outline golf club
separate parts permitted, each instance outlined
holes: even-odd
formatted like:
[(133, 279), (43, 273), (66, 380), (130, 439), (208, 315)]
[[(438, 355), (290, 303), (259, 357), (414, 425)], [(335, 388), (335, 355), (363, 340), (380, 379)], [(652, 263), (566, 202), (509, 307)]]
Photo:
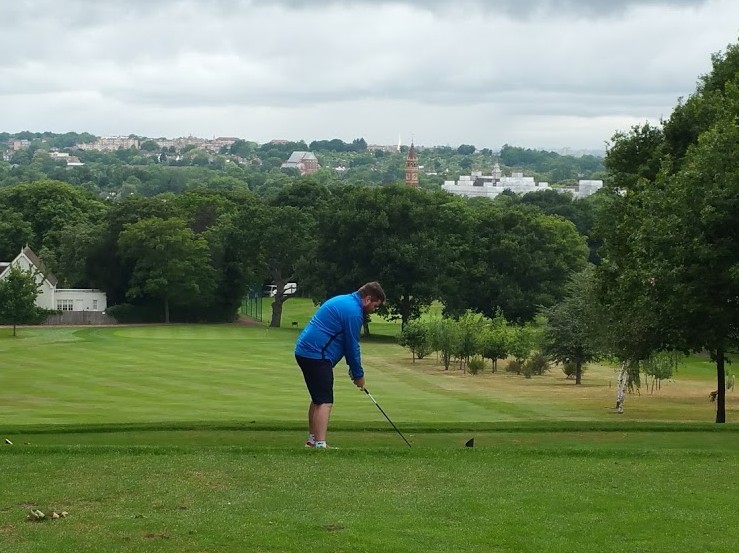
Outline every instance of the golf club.
[(365, 387), (364, 391), (385, 417), (388, 421), (409, 447), (413, 447), (411, 445), (405, 437), (392, 421), (370, 393)]

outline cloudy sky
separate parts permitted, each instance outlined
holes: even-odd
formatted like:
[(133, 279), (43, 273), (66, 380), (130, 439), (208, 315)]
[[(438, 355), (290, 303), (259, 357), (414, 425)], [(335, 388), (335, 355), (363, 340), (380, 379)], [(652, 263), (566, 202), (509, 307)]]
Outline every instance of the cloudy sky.
[(679, 98), (693, 93), (698, 77), (710, 71), (711, 55), (738, 41), (739, 3), (735, 0), (85, 0), (0, 0), (0, 131), (87, 131), (97, 135), (188, 136), (236, 136), (261, 143), (276, 138), (307, 140), (364, 137), (369, 143), (392, 144), (402, 141), (431, 146), (468, 144), (495, 149), (505, 144), (534, 148), (602, 149), (615, 131), (668, 116)]

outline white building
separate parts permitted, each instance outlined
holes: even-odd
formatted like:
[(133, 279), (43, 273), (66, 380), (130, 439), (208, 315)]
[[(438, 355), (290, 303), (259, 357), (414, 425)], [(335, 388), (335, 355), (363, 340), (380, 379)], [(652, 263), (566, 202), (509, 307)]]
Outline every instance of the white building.
[(76, 148), (83, 150), (96, 150), (109, 152), (113, 152), (119, 149), (131, 149), (129, 148), (139, 149), (139, 140), (136, 138), (132, 138), (121, 136), (114, 136), (110, 137), (100, 137), (93, 143), (76, 144)]
[(57, 280), (55, 276), (47, 271), (43, 263), (29, 247), (25, 246), (16, 258), (8, 262), (0, 262), (0, 280), (5, 278), (11, 267), (17, 266), (24, 271), (35, 271), (37, 282), (39, 286), (39, 292), (35, 302), (37, 306), (47, 310), (103, 312), (107, 307), (107, 296), (103, 291), (95, 289), (63, 289), (57, 288)]
[(547, 182), (536, 183), (533, 177), (524, 177), (522, 173), (513, 173), (510, 177), (503, 176), (499, 164), (495, 163), (491, 175), (484, 175), (480, 172), (474, 172), (470, 175), (460, 176), (459, 181), (447, 181), (442, 185), (442, 189), (454, 194), (470, 197), (483, 197), (494, 198), (505, 190), (509, 190), (520, 195), (541, 190), (546, 190), (550, 189), (562, 192), (569, 191), (577, 198), (583, 198), (594, 193), (603, 186), (603, 182), (599, 180), (581, 180), (576, 187), (551, 188)]

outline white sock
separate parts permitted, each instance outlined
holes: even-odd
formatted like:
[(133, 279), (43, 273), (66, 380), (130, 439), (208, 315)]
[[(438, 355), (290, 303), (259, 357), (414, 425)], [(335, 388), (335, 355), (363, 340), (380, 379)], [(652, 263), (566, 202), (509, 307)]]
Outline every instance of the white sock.
[(327, 447), (326, 442), (327, 441), (315, 441), (315, 447), (318, 448), (325, 448)]
[(307, 441), (311, 443), (313, 443), (315, 442), (315, 438), (314, 434), (310, 433), (308, 435)]

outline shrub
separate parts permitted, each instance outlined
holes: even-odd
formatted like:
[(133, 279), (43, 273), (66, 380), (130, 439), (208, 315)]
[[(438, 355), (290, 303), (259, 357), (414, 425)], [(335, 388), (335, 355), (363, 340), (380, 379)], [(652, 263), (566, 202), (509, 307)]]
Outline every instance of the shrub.
[[(577, 371), (576, 363), (572, 361), (567, 361), (562, 365), (562, 369), (567, 379), (575, 379)], [(582, 376), (586, 370), (586, 365), (583, 364), (580, 370)]]
[(468, 362), (467, 367), (470, 373), (474, 375), (484, 370), (484, 358), (479, 357), (475, 356), (470, 358)]
[(162, 322), (163, 318), (163, 310), (159, 306), (147, 305), (118, 304), (113, 306), (109, 306), (106, 310), (106, 314), (113, 317), (120, 323), (128, 324), (143, 323), (155, 323)]
[(525, 373), (527, 371), (533, 375), (541, 375), (545, 372), (547, 372), (551, 369), (548, 361), (546, 357), (541, 353), (537, 352), (526, 361)]
[(575, 363), (571, 361), (567, 361), (562, 364), (562, 369), (564, 373), (568, 379), (572, 379), (576, 377), (576, 373), (577, 369)]
[(426, 324), (418, 320), (412, 320), (407, 323), (403, 329), (398, 339), (400, 345), (407, 348), (411, 351), (414, 362), (415, 358), (422, 359), (433, 351), (431, 344), (429, 329)]
[(506, 368), (506, 372), (518, 374), (522, 374), (524, 368), (525, 362), (519, 359), (512, 359), (507, 363)]

